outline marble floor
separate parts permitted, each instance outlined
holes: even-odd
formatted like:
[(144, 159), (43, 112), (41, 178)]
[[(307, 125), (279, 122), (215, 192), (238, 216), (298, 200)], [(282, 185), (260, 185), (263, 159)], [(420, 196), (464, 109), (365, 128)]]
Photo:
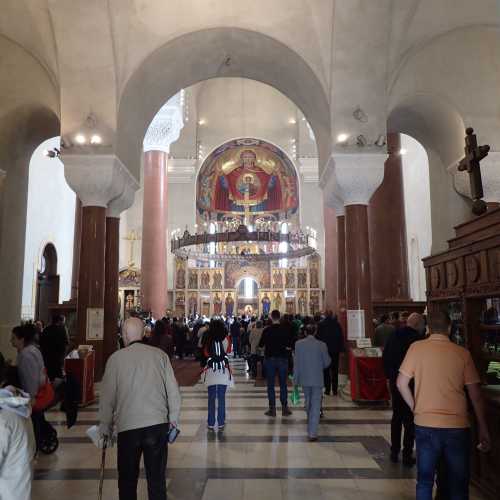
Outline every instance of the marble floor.
[[(206, 389), (202, 384), (182, 388), (183, 406), (180, 424), (181, 434), (176, 443), (169, 447), (168, 472), (168, 500), (268, 500), (303, 499), (326, 500), (403, 500), (415, 498), (415, 471), (391, 463), (388, 458), (390, 410), (385, 407), (363, 407), (337, 397), (324, 397), (325, 416), (321, 424), (318, 442), (311, 443), (307, 440), (305, 412), (297, 407), (291, 417), (272, 419), (264, 415), (267, 405), (266, 388), (258, 388), (247, 378), (243, 361), (234, 360), (236, 386), (227, 394), (227, 428), (218, 434), (206, 430)], [(61, 447), (52, 455), (39, 457), (36, 464), (32, 500), (58, 499), (85, 500), (96, 499), (100, 472), (100, 453), (84, 435), (87, 428), (96, 423), (97, 409), (95, 405), (82, 409), (76, 426), (69, 430), (64, 428), (64, 414), (50, 411), (47, 418), (57, 427)], [(117, 498), (116, 452), (112, 448), (107, 455), (103, 499), (108, 500)], [(138, 498), (147, 499), (145, 480), (142, 471)], [(473, 491), (471, 499), (478, 500), (484, 498)]]

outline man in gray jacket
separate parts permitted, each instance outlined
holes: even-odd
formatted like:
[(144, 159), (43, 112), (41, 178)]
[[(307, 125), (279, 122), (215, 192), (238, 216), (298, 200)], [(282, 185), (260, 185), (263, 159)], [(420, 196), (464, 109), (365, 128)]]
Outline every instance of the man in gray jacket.
[(320, 418), (322, 395), (324, 384), (323, 370), (330, 366), (331, 361), (326, 344), (320, 341), (315, 338), (316, 327), (312, 323), (305, 328), (306, 338), (297, 342), (295, 346), (294, 369), (294, 384), (302, 386), (305, 398), (305, 404), (308, 420), (308, 431), (309, 441), (317, 441), (317, 434)]
[(99, 413), (100, 431), (103, 436), (111, 436), (115, 426), (118, 434), (118, 482), (120, 500), (137, 500), (137, 488), (140, 460), (143, 453), (148, 485), (149, 500), (166, 500), (166, 475), (168, 432), (171, 426), (177, 426), (180, 412), (181, 398), (179, 388), (168, 355), (159, 349), (142, 343), (143, 323), (137, 318), (131, 318), (124, 323), (123, 332), (125, 348), (114, 353), (108, 360), (101, 388)]

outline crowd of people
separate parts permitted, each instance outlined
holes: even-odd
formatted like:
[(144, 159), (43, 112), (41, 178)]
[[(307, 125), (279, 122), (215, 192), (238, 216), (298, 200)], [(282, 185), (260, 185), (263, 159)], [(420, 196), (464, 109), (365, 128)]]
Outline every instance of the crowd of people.
[[(318, 440), (324, 395), (338, 395), (340, 358), (347, 347), (340, 323), (332, 311), (312, 317), (285, 315), (274, 309), (268, 317), (163, 318), (155, 321), (131, 317), (122, 324), (118, 343), (120, 348), (108, 359), (100, 389), (99, 418), (101, 439), (110, 443), (117, 439), (119, 500), (135, 500), (140, 460), (143, 455), (150, 500), (166, 500), (166, 482), (167, 446), (179, 433), (178, 423), (181, 409), (181, 397), (171, 360), (189, 358), (200, 365), (201, 380), (207, 387), (207, 427), (209, 432), (223, 431), (226, 425), (226, 390), (235, 385), (231, 359), (246, 367), (249, 377), (266, 380), (268, 405), (265, 415), (272, 419), (277, 417), (276, 378), (279, 382), (279, 399), (282, 419), (292, 415), (288, 386), (290, 377), (294, 386), (302, 389), (307, 420), (307, 435), (311, 442)], [(427, 320), (418, 313), (380, 317), (373, 340), (383, 350), (383, 361), (392, 401), (390, 461), (398, 463), (401, 450), (403, 466), (412, 467), (417, 463), (417, 500), (431, 500), (436, 473), (439, 499), (468, 499), (470, 440), (467, 398), (469, 398), (478, 423), (480, 450), (487, 452), (491, 447), (480, 391), (480, 381), (469, 352), (450, 341), (450, 322), (445, 312), (430, 312)], [(41, 438), (50, 426), (44, 415), (52, 387), (64, 376), (64, 359), (70, 347), (63, 317), (56, 316), (46, 329), (40, 322), (23, 324), (13, 329), (11, 343), (17, 351), (16, 369), (0, 358), (0, 421), (16, 437), (7, 439), (4, 432), (0, 438), (0, 490), (6, 499), (26, 500), (30, 498), (31, 465)], [(14, 484), (21, 485), (9, 496)]]

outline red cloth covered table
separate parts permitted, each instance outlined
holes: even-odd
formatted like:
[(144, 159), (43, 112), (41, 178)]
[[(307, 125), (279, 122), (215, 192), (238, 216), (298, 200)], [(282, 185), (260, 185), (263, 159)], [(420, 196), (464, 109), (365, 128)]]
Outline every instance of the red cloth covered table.
[(351, 383), (351, 396), (354, 401), (388, 401), (390, 398), (383, 366), (382, 357), (369, 357), (355, 356), (350, 350), (349, 355), (349, 367)]
[(80, 403), (83, 406), (91, 404), (96, 400), (94, 389), (94, 378), (95, 356), (95, 352), (90, 350), (84, 358), (76, 359), (65, 359), (65, 372), (72, 375), (79, 382), (82, 392), (82, 397)]

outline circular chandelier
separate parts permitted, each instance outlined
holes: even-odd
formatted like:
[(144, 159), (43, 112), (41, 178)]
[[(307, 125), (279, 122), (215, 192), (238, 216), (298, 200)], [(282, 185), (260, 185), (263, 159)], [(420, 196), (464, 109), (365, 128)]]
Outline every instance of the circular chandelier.
[(315, 254), (317, 245), (316, 240), (316, 232), (309, 227), (304, 231), (299, 228), (284, 232), (279, 229), (283, 223), (261, 223), (255, 227), (242, 224), (225, 226), (224, 230), (190, 234), (187, 228), (182, 234), (179, 228), (172, 233), (171, 244), (171, 251), (177, 257), (184, 260), (190, 259), (202, 261), (215, 261), (224, 262), (228, 261), (243, 262), (276, 261), (283, 259), (297, 259)]

